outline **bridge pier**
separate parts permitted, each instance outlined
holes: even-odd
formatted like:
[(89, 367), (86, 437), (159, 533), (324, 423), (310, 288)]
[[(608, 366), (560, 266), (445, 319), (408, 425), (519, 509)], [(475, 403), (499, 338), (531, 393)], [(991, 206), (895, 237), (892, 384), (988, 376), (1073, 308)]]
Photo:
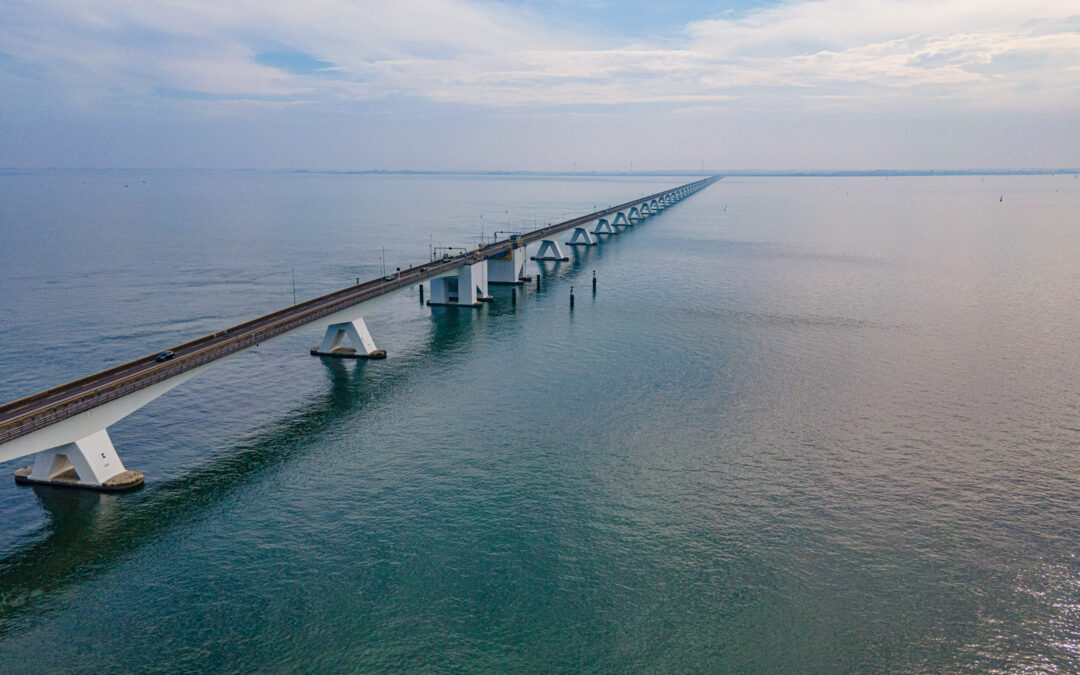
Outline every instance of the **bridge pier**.
[(492, 299), (488, 293), (487, 260), (460, 267), (455, 276), (438, 277), (430, 280), (431, 299), (426, 303), (430, 306), (439, 306), (480, 307), (482, 303)]
[(592, 237), (586, 228), (582, 227), (575, 228), (572, 238), (566, 244), (576, 246), (580, 245), (585, 246), (590, 246), (597, 245), (598, 242)]
[(526, 248), (523, 244), (501, 254), (487, 259), (487, 284), (492, 285), (520, 285), (532, 279), (526, 274)]
[[(310, 352), (312, 356), (343, 358), (357, 358), (380, 359), (386, 358), (387, 352), (376, 347), (363, 319), (360, 317), (352, 321), (332, 324), (328, 326), (323, 340), (320, 346), (311, 348)], [(353, 347), (345, 346), (346, 339), (351, 343)]]
[(610, 222), (606, 219), (601, 218), (597, 222), (593, 229), (592, 234), (618, 234), (618, 230), (612, 226)]
[(536, 255), (530, 258), (535, 261), (569, 261), (568, 257), (564, 255), (556, 240), (546, 239), (542, 241), (541, 246)]
[[(14, 479), (19, 485), (47, 485), (109, 491), (121, 491), (135, 488), (142, 484), (143, 476), (140, 472), (127, 470), (119, 458), (107, 432), (109, 426), (146, 405), (166, 392), (194, 377), (213, 364), (207, 363), (164, 379), (120, 398), (102, 404), (32, 431), (0, 445), (0, 462), (31, 455), (35, 456), (34, 465), (17, 470)], [(171, 364), (165, 363), (156, 367), (167, 370)]]
[(33, 465), (15, 471), (16, 484), (29, 485), (34, 484), (86, 488), (107, 491), (121, 491), (135, 488), (142, 485), (144, 478), (142, 472), (126, 470), (118, 457), (107, 430), (103, 429), (80, 440), (37, 452)]
[(613, 225), (617, 226), (621, 225), (629, 227), (633, 224), (628, 220), (628, 219), (625, 213), (621, 212), (617, 212), (612, 222)]

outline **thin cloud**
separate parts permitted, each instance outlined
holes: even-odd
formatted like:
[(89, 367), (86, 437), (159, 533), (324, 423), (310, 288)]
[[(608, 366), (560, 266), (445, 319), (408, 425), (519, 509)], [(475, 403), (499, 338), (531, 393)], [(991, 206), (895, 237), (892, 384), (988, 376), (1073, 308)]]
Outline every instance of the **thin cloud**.
[[(160, 92), (204, 93), (206, 100), (244, 99), (255, 106), (267, 100), (313, 105), (404, 96), (440, 102), (500, 108), (653, 103), (716, 105), (756, 98), (787, 99), (811, 106), (842, 100), (852, 105), (891, 105), (904, 98), (994, 107), (1077, 108), (1080, 79), (1080, 18), (1072, 0), (933, 0), (800, 0), (731, 17), (690, 23), (680, 41), (591, 49), (587, 26), (576, 35), (547, 25), (536, 14), (495, 4), (447, 0), (399, 0), (393, 3), (314, 0), (303, 3), (236, 3), (202, 0), (99, 0), (91, 5), (58, 0), (13, 1), (0, 24), (0, 45), (14, 61), (32, 66), (72, 100), (153, 99)], [(326, 67), (314, 72), (275, 64), (259, 55), (282, 48)]]

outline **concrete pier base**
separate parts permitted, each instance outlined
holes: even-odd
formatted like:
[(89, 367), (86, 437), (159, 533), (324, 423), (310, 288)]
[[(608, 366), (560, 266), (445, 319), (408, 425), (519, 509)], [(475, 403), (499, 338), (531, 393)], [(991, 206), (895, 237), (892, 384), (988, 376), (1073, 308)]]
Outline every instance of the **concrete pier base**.
[[(356, 358), (379, 359), (386, 358), (387, 354), (385, 350), (377, 349), (362, 317), (353, 321), (333, 324), (328, 327), (321, 346), (311, 348), (310, 354), (314, 356), (340, 358)], [(347, 339), (353, 346), (345, 345)]]
[(106, 430), (102, 429), (79, 440), (38, 452), (33, 465), (15, 471), (16, 484), (35, 484), (109, 491), (120, 491), (136, 488), (144, 482), (142, 472), (126, 470), (118, 456)]
[(515, 242), (514, 247), (502, 254), (487, 259), (487, 285), (520, 285), (532, 279), (526, 273), (526, 247), (524, 243)]
[(531, 258), (535, 261), (569, 261), (568, 257), (564, 255), (556, 241), (548, 239), (544, 239), (537, 254)]
[(597, 241), (592, 237), (586, 228), (580, 227), (575, 229), (573, 235), (570, 240), (566, 242), (567, 245), (580, 246), (590, 246), (597, 245)]
[(592, 234), (618, 234), (618, 230), (614, 227), (611, 224), (608, 220), (603, 218), (598, 220), (592, 231)]
[(72, 467), (50, 480), (41, 480), (32, 478), (33, 465), (15, 471), (14, 476), (16, 484), (27, 486), (35, 485), (85, 489), (108, 492), (120, 492), (136, 489), (144, 484), (144, 476), (140, 471), (126, 470), (100, 484), (88, 484), (81, 482), (77, 473)]
[(460, 267), (453, 276), (438, 277), (430, 280), (431, 298), (426, 304), (432, 306), (479, 307), (485, 302), (491, 301), (493, 297), (488, 294), (488, 265), (484, 261)]
[(357, 352), (354, 348), (344, 347), (340, 347), (333, 351), (329, 352), (323, 352), (317, 347), (312, 347), (309, 352), (313, 356), (337, 358), (358, 359), (383, 359), (387, 357), (387, 352), (382, 349), (376, 349), (369, 353), (365, 353)]
[(432, 307), (444, 306), (445, 307), (456, 307), (479, 308), (483, 306), (482, 302), (469, 303), (449, 302), (438, 302), (428, 301), (425, 305)]

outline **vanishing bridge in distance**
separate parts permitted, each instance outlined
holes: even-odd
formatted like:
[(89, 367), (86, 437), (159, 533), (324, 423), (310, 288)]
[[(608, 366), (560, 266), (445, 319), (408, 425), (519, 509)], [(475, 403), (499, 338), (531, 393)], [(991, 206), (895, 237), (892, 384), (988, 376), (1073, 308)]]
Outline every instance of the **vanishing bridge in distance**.
[(310, 351), (315, 356), (345, 358), (385, 358), (386, 352), (377, 348), (362, 318), (361, 304), (380, 296), (430, 280), (430, 305), (478, 307), (488, 298), (488, 284), (518, 284), (526, 282), (527, 245), (540, 241), (534, 260), (567, 260), (554, 236), (571, 228), (575, 229), (568, 245), (598, 245), (597, 234), (614, 234), (636, 224), (719, 180), (720, 176), (713, 176), (479, 247), (455, 256), (448, 256), (314, 298), (171, 348), (157, 355), (148, 355), (0, 406), (0, 462), (35, 454), (34, 465), (16, 471), (16, 481), (23, 484), (43, 484), (106, 490), (123, 490), (138, 487), (144, 481), (141, 472), (124, 469), (106, 428), (213, 365), (218, 360), (270, 339), (312, 325), (326, 330), (322, 344)]

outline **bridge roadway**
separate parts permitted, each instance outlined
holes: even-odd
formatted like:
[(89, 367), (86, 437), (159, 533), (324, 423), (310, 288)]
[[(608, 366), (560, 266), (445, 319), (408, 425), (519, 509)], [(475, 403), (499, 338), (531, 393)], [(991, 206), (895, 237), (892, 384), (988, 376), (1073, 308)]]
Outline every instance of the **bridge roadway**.
[[(279, 310), (223, 330), (171, 348), (175, 355), (171, 360), (159, 362), (149, 355), (0, 406), (0, 445), (27, 434), (213, 361), (235, 353), (349, 307), (447, 273), (459, 267), (502, 254), (521, 243), (519, 239), (499, 241), (447, 259), (436, 260), (402, 270), (393, 280), (374, 279)], [(711, 177), (650, 195), (616, 206), (525, 233), (522, 238), (529, 243), (552, 237), (560, 232), (665, 196), (680, 189), (705, 187), (720, 178)]]

